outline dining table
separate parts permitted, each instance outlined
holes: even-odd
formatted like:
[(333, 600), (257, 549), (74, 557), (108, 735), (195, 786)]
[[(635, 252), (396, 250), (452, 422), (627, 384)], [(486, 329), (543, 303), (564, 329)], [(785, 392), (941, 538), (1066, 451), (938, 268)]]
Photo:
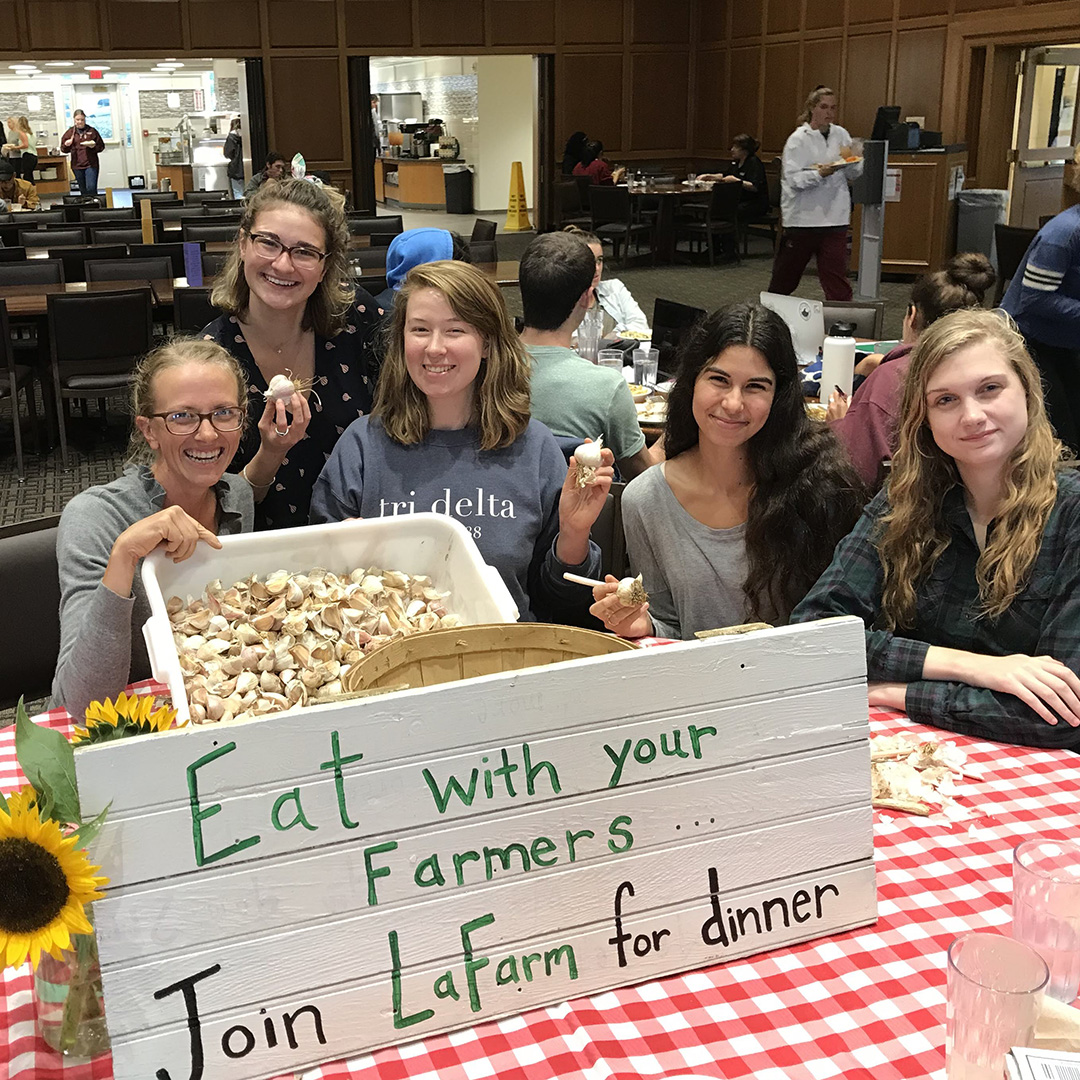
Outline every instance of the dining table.
[[(873, 818), (879, 919), (873, 925), (697, 970), (624, 987), (322, 1065), (299, 1074), (307, 1080), (557, 1080), (629, 1080), (645, 1077), (755, 1078), (759, 1080), (944, 1080), (946, 949), (953, 937), (970, 930), (1009, 934), (1012, 850), (1033, 835), (1062, 840), (1080, 831), (1080, 756), (1068, 751), (1035, 749), (973, 739), (926, 727), (897, 712), (870, 707), (868, 733), (953, 742), (968, 754), (957, 802), (971, 816), (963, 821), (874, 810)], [(37, 1036), (30, 964), (5, 970), (0, 987), (0, 1074), (10, 1080), (111, 1080), (111, 1058), (106, 1054), (89, 1061), (64, 1060)], [(15, 757), (13, 730), (0, 730), (0, 791), (11, 792), (24, 782)], [(69, 734), (72, 720), (56, 709), (36, 721)], [(165, 688), (147, 680), (130, 688), (142, 693), (164, 694)]]

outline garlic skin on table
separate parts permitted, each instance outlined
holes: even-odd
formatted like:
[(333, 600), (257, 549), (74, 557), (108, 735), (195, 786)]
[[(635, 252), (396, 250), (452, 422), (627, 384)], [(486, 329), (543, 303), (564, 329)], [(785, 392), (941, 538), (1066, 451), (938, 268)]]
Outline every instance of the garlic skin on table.
[(578, 488), (583, 488), (590, 485), (595, 478), (597, 469), (602, 465), (602, 458), (603, 440), (601, 435), (595, 442), (583, 443), (576, 448), (573, 455), (576, 463), (576, 475), (575, 482)]
[(616, 595), (622, 605), (628, 607), (644, 604), (650, 598), (643, 585), (641, 573), (635, 577), (626, 577), (620, 580), (616, 589)]

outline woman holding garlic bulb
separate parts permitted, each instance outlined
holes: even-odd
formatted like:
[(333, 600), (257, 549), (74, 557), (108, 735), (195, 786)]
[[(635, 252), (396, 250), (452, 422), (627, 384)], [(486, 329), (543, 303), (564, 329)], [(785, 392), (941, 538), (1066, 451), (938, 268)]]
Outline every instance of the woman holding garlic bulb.
[(372, 415), (355, 421), (339, 440), (315, 486), (312, 498), (312, 522), (436, 512), (456, 518), (469, 530), (486, 561), (500, 572), (524, 620), (585, 621), (589, 593), (561, 578), (565, 570), (596, 576), (601, 555), (588, 536), (610, 490), (614, 459), (610, 450), (602, 449), (599, 462), (581, 487), (575, 462), (569, 467), (551, 431), (530, 417), (529, 364), (497, 286), (473, 266), (460, 262), (442, 261), (414, 267), (401, 287), (388, 333), (386, 354)]
[(623, 493), (622, 508), (629, 560), (649, 596), (648, 602), (628, 603), (618, 595), (616, 578), (594, 587), (592, 613), (612, 631), (629, 638), (652, 635), (689, 639), (698, 631), (756, 620), (782, 624), (828, 564), (836, 543), (854, 526), (865, 500), (862, 485), (833, 433), (806, 416), (791, 336), (781, 317), (757, 304), (745, 303), (715, 312), (693, 329), (681, 348), (677, 381), (670, 395), (665, 440), (666, 462), (634, 478)]
[(285, 418), (285, 404), (268, 401), (258, 425), (260, 449), (239, 475), (227, 473), (243, 434), (247, 412), (248, 384), (236, 360), (212, 341), (177, 340), (155, 350), (138, 365), (132, 378), (132, 409), (135, 419), (128, 467), (116, 481), (80, 492), (65, 507), (58, 530), (57, 551), (61, 592), (61, 640), (52, 701), (79, 719), (91, 701), (116, 696), (131, 681), (151, 674), (140, 627), (151, 614), (138, 571), (144, 556), (161, 547), (175, 562), (188, 558), (200, 543), (219, 548), (218, 535), (251, 531), (261, 481), (275, 473), (282, 459), (305, 435), (309, 413), (299, 394), (289, 401), (294, 417), (286, 438), (276, 434)]
[[(342, 430), (371, 409), (378, 367), (374, 344), (380, 312), (371, 294), (351, 286), (347, 253), (349, 237), (340, 194), (297, 178), (264, 183), (246, 204), (236, 244), (214, 286), (212, 303), (226, 313), (204, 328), (203, 335), (223, 346), (238, 360), (254, 392), (276, 396), (280, 383), (286, 403), (293, 388), (310, 398), (311, 420), (306, 437), (284, 458), (276, 475), (268, 476), (265, 497), (256, 509), (256, 529), (291, 527), (307, 523), (312, 486)], [(251, 433), (241, 440), (236, 464), (245, 465), (259, 449), (259, 442)], [(287, 416), (276, 431), (289, 431)]]

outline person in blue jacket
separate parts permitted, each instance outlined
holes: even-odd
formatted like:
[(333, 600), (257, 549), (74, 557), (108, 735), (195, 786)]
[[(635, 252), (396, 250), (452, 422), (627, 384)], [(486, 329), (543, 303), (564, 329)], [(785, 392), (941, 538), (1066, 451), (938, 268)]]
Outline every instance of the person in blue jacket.
[(1059, 438), (1074, 451), (1080, 450), (1080, 207), (1079, 203), (1055, 216), (1040, 229), (1024, 256), (1002, 301), (1002, 306), (1012, 317), (1023, 335), (1043, 378), (1047, 413)]
[(439, 261), (414, 267), (401, 287), (389, 331), (386, 355), (372, 413), (355, 421), (342, 434), (316, 482), (311, 503), (312, 523), (435, 512), (455, 518), (469, 531), (486, 562), (499, 571), (523, 619), (590, 625), (591, 590), (563, 580), (564, 570), (595, 578), (600, 570), (600, 551), (589, 535), (606, 499), (614, 473), (612, 451), (603, 448), (600, 465), (582, 487), (573, 457), (569, 468), (552, 432), (530, 416), (530, 367), (497, 285), (475, 267), (458, 261)]

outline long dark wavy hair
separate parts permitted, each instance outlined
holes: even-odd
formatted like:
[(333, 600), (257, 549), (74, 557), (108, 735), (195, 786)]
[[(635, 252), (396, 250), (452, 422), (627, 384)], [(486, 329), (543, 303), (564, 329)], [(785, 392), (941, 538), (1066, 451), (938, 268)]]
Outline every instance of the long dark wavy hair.
[(669, 397), (665, 452), (669, 460), (699, 444), (699, 429), (693, 414), (694, 391), (701, 369), (731, 346), (747, 346), (761, 353), (773, 372), (775, 384), (772, 406), (766, 422), (747, 444), (753, 487), (749, 502), (746, 535), (748, 572), (744, 590), (747, 618), (783, 623), (830, 562), (836, 543), (851, 530), (865, 503), (867, 492), (838, 440), (825, 423), (810, 420), (806, 413), (795, 353), (788, 327), (780, 316), (757, 303), (745, 302), (715, 312), (691, 328), (679, 349), (677, 379)]

